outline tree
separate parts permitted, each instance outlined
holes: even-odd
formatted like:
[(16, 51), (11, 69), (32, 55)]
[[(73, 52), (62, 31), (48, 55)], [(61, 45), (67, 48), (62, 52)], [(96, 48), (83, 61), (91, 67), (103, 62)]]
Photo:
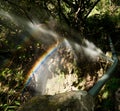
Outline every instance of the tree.
[[(33, 19), (38, 19), (40, 22), (45, 22), (46, 18), (48, 21), (50, 16), (51, 16), (59, 21), (64, 24), (64, 23), (71, 27), (71, 28), (75, 28), (79, 31), (83, 29), (80, 27), (84, 27), (85, 20), (92, 10), (100, 0), (70, 0), (72, 1), (66, 0), (43, 0), (39, 1), (35, 0), (23, 1), (25, 0), (19, 1), (14, 1), (6, 0), (6, 1), (2, 3), (6, 4), (10, 6), (10, 11), (13, 12), (18, 15), (26, 17), (26, 18), (32, 22)], [(37, 8), (34, 8), (35, 7)], [(44, 18), (44, 21), (43, 20)]]

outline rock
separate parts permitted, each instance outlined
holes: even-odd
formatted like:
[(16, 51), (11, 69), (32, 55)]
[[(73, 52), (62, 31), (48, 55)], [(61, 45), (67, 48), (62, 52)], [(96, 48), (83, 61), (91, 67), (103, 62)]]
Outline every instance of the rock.
[(52, 96), (50, 95), (41, 95), (33, 97), (33, 98), (18, 109), (18, 111), (94, 111), (94, 101), (93, 97), (89, 95), (86, 91), (69, 91), (71, 92), (60, 93)]

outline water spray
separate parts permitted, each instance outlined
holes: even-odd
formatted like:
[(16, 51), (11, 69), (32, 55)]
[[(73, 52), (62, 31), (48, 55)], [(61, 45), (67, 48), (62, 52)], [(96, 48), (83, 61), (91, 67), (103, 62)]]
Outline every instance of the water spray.
[[(53, 47), (51, 46), (50, 49), (48, 49), (43, 57), (40, 57), (40, 58), (33, 69), (31, 69), (28, 81), (26, 83), (24, 88), (23, 87), (23, 92), (24, 94), (24, 89), (25, 87), (30, 84), (31, 87), (37, 91), (37, 93), (39, 93), (44, 94), (44, 90), (47, 80), (45, 79), (51, 78), (49, 74), (51, 73), (46, 72), (49, 68), (49, 62), (51, 62), (51, 57), (52, 57), (54, 61), (55, 56), (56, 57), (58, 61), (56, 61), (56, 64), (60, 64), (58, 63), (61, 62), (61, 58), (58, 53), (57, 51), (58, 51), (60, 47), (67, 47), (71, 49), (69, 50), (72, 50), (74, 56), (72, 57), (77, 58), (77, 56), (76, 52), (81, 51), (81, 47), (83, 51), (90, 58), (99, 56), (105, 58), (103, 59), (108, 60), (113, 63), (112, 64), (112, 65), (108, 70), (87, 93), (86, 91), (82, 91), (74, 92), (75, 95), (73, 95), (80, 98), (77, 99), (81, 100), (81, 96), (87, 100), (88, 99), (87, 96), (90, 95), (91, 97), (95, 97), (98, 94), (102, 87), (112, 75), (114, 72), (118, 63), (118, 59), (113, 45), (112, 41), (110, 37), (109, 38), (110, 47), (112, 52), (113, 57), (112, 59), (107, 57), (99, 50), (92, 44), (90, 42), (86, 41), (86, 46), (82, 45), (80, 45), (81, 43), (73, 39), (71, 39), (71, 41), (64, 38), (61, 39), (58, 35), (49, 30), (47, 30), (36, 24), (30, 23), (26, 21), (23, 22), (25, 23), (21, 22), (24, 27), (25, 31), (27, 31), (34, 37), (38, 40), (44, 41), (42, 42), (45, 44), (50, 46), (53, 45)], [(16, 24), (20, 25), (19, 21), (23, 21), (19, 18), (17, 16), (17, 21), (15, 16), (11, 16), (7, 13), (0, 13), (0, 15), (3, 15), (13, 21), (15, 20)], [(84, 108), (84, 104), (82, 103), (83, 99), (81, 102)], [(56, 66), (51, 69), (55, 69)], [(87, 110), (87, 105), (89, 104), (86, 104), (86, 108)], [(41, 81), (44, 79), (44, 80), (42, 83)], [(48, 43), (52, 43), (50, 45), (49, 45), (50, 44)], [(56, 95), (52, 96), (55, 97)], [(77, 93), (78, 96), (76, 96)], [(32, 87), (31, 84), (33, 85)], [(68, 95), (70, 94), (69, 92)], [(79, 44), (77, 44), (78, 42)], [(35, 83), (33, 84), (31, 83)], [(89, 47), (90, 46), (92, 47)], [(74, 49), (76, 50), (73, 50)], [(47, 77), (48, 76), (50, 77)], [(43, 86), (42, 85), (43, 83)], [(79, 95), (80, 93), (80, 96)]]
[(109, 80), (113, 73), (114, 73), (118, 63), (118, 60), (115, 49), (114, 50), (114, 45), (113, 45), (111, 37), (107, 37), (109, 38), (109, 42), (113, 57), (112, 56), (113, 62), (112, 66), (108, 69), (108, 70), (97, 82), (88, 92), (89, 94), (93, 96), (97, 96), (97, 95), (102, 87), (107, 81), (108, 80)]
[[(95, 106), (94, 101), (95, 98), (101, 89), (102, 87), (112, 75), (114, 72), (118, 63), (118, 59), (116, 54), (115, 51), (114, 46), (113, 46), (111, 38), (109, 37), (110, 46), (113, 56), (113, 58), (112, 58), (114, 62), (113, 62), (111, 67), (110, 67), (106, 73), (106, 74), (103, 75), (98, 81), (88, 92), (86, 91), (84, 91), (80, 90), (67, 92), (61, 93), (56, 94), (52, 96), (37, 96), (33, 97), (33, 99), (29, 102), (31, 103), (32, 100), (32, 103), (34, 104), (30, 104), (29, 103), (28, 101), (28, 105), (31, 105), (29, 106), (31, 107), (26, 107), (27, 105), (23, 106), (19, 111), (28, 111), (28, 110), (32, 111), (32, 107), (33, 109), (35, 105), (36, 104), (38, 105), (38, 101), (37, 103), (34, 102), (37, 100), (39, 101), (39, 105), (37, 109), (38, 111), (38, 109), (42, 111), (43, 110), (44, 110), (48, 111), (50, 107), (52, 110), (57, 111), (58, 108), (60, 109), (64, 108), (64, 111), (66, 107), (71, 111), (72, 111), (72, 110), (69, 103), (74, 102), (73, 101), (73, 98), (77, 101), (79, 101), (79, 105), (76, 101), (77, 104), (77, 108), (75, 103), (75, 107), (73, 106), (74, 109), (73, 110), (76, 109), (76, 111), (94, 111)], [(45, 109), (45, 106), (42, 110), (43, 104), (42, 106), (41, 102), (45, 102), (48, 108), (48, 109)], [(64, 102), (62, 104), (61, 102), (62, 98), (64, 98)], [(52, 104), (53, 102), (54, 100), (54, 103), (57, 103), (57, 105)], [(57, 108), (54, 109), (54, 107), (58, 107)], [(64, 105), (65, 103), (65, 107), (63, 107)], [(47, 100), (47, 102), (44, 101)], [(47, 97), (49, 98), (46, 98)], [(71, 102), (70, 101), (71, 99)]]

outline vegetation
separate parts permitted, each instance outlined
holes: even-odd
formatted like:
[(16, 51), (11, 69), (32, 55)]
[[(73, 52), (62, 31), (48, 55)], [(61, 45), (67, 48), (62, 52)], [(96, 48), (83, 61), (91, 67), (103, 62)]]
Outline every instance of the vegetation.
[[(30, 36), (33, 36), (25, 30), (26, 28), (24, 24), (19, 20), (19, 17), (24, 19), (25, 21), (36, 22), (46, 24), (52, 29), (59, 33), (63, 36), (66, 36), (71, 38), (78, 42), (79, 38), (77, 38), (72, 35), (72, 30), (81, 34), (80, 40), (83, 36), (93, 42), (105, 52), (110, 50), (107, 38), (107, 36), (111, 36), (113, 38), (113, 42), (118, 55), (119, 57), (120, 51), (120, 42), (119, 38), (120, 32), (120, 0), (16, 0), (1, 0), (0, 5), (0, 62), (0, 103), (0, 110), (5, 111), (15, 111), (21, 104), (21, 92), (24, 86), (24, 83), (27, 73), (30, 69), (39, 56), (44, 53), (46, 49), (43, 45), (41, 41), (36, 40)], [(113, 77), (110, 81), (109, 80), (103, 88), (98, 96), (97, 101), (98, 99), (97, 107), (96, 111), (113, 111), (116, 104), (111, 104), (114, 102), (113, 98), (115, 91), (119, 88), (120, 80), (120, 76), (118, 75), (120, 72), (119, 67)], [(21, 23), (16, 25), (14, 21), (11, 21), (5, 17), (2, 16), (3, 10), (6, 11), (15, 17)], [(57, 26), (55, 22), (52, 21), (57, 21)], [(84, 67), (87, 64), (83, 64)], [(51, 21), (53, 24), (51, 25)]]

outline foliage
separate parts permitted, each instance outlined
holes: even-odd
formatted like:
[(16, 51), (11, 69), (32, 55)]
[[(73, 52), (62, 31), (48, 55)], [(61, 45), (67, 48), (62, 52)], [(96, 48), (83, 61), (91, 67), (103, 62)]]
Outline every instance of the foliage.
[(114, 77), (110, 79), (102, 89), (99, 95), (99, 107), (98, 105), (96, 110), (103, 111), (110, 111), (115, 110), (115, 105), (116, 107), (115, 101), (114, 97), (115, 99), (115, 93), (119, 87), (120, 81), (120, 79), (115, 77)]
[(118, 39), (118, 38), (120, 23), (119, 18), (120, 20), (120, 10), (119, 6), (117, 6), (108, 0), (104, 1), (105, 0), (101, 0), (95, 7), (90, 14), (87, 19), (85, 25), (86, 27), (84, 31), (84, 35), (89, 39), (93, 39), (91, 40), (94, 41), (97, 45), (98, 43), (98, 46), (104, 42), (105, 42), (106, 45), (99, 46), (101, 47), (103, 51), (109, 50), (107, 46), (108, 44), (107, 40), (107, 36), (112, 36), (110, 37), (114, 36), (115, 44)]
[(14, 69), (15, 70), (8, 68), (4, 68), (6, 69), (1, 69), (0, 72), (0, 88), (1, 86), (0, 93), (0, 109), (4, 111), (13, 111), (17, 109), (20, 104), (20, 95), (22, 94), (20, 94), (22, 86), (23, 86), (23, 80), (24, 78), (22, 69), (18, 68)]
[[(1, 2), (5, 5), (0, 6), (3, 8), (1, 9), (5, 9), (11, 12), (18, 16), (20, 15), (29, 20), (30, 20), (32, 23), (34, 19), (40, 22), (47, 22), (45, 21), (50, 19), (50, 17), (51, 17), (58, 20), (59, 21), (63, 24), (67, 24), (70, 27), (75, 28), (80, 31), (82, 30), (82, 27), (84, 27), (84, 22), (87, 17), (91, 11), (94, 7), (100, 0), (70, 0), (72, 1), (66, 0), (40, 0), (42, 1), (33, 0), (23, 1), (25, 0), (19, 1), (14, 1), (6, 0), (6, 2)], [(10, 8), (8, 9), (6, 9), (7, 8), (3, 6), (6, 5)]]
[[(114, 42), (116, 45), (117, 50), (119, 53), (119, 42), (120, 42), (118, 38), (120, 25), (120, 7), (119, 9), (120, 4), (119, 0), (16, 0), (0, 0), (0, 9), (7, 11), (17, 16), (25, 19), (26, 21), (42, 23), (48, 23), (51, 19), (56, 20), (61, 24), (59, 29), (62, 27), (69, 27), (74, 29), (86, 36), (86, 38), (90, 39), (100, 47), (105, 52), (109, 50), (108, 43), (106, 36), (111, 34), (114, 38)], [(12, 22), (9, 22), (9, 20), (0, 16), (0, 62), (1, 60), (0, 67), (1, 65), (0, 72), (0, 110), (7, 111), (12, 111), (16, 110), (21, 103), (20, 97), (21, 95), (21, 91), (23, 87), (26, 74), (34, 62), (45, 50), (41, 43), (33, 39), (28, 39), (30, 35), (24, 31), (24, 26), (19, 27)], [(111, 110), (113, 106), (112, 103), (113, 102), (111, 98), (114, 92), (118, 87), (119, 79), (114, 78), (107, 83), (105, 87), (102, 91), (99, 98), (101, 107), (100, 107), (102, 111)], [(78, 69), (77, 68), (74, 73), (78, 73)], [(28, 40), (26, 42), (23, 40)]]

